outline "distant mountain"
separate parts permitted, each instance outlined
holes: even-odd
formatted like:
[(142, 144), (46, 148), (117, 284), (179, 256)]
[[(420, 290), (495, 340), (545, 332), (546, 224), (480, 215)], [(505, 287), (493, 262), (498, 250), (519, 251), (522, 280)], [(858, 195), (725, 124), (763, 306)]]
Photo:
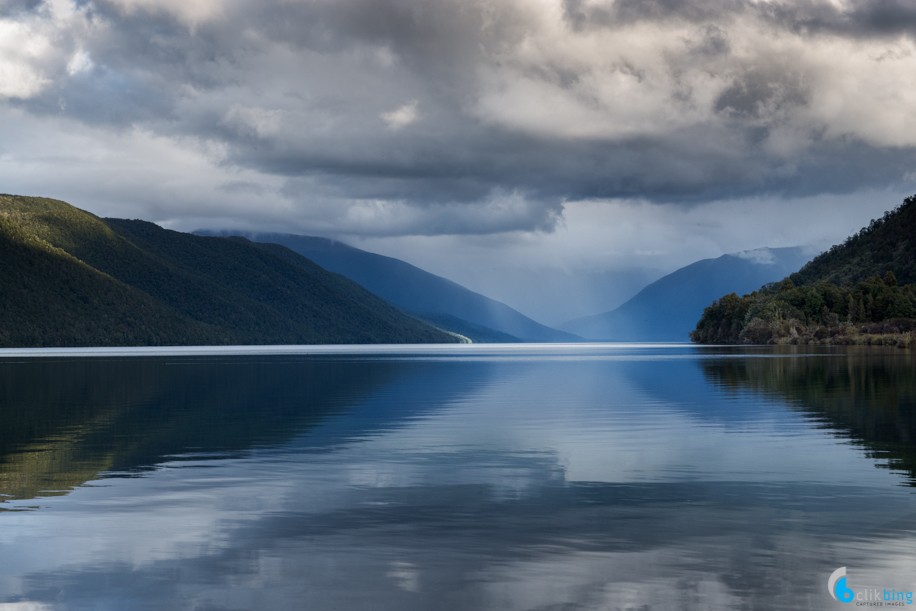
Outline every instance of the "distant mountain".
[(721, 296), (706, 308), (691, 337), (701, 343), (881, 344), (908, 347), (916, 346), (916, 195), (908, 198), (897, 208), (819, 256), (781, 282), (772, 284), (740, 297), (735, 292)]
[(559, 328), (566, 322), (600, 312), (609, 311), (621, 305), (650, 283), (660, 278), (665, 273), (649, 268), (605, 269), (563, 265), (558, 262), (552, 263), (514, 260), (506, 263), (499, 262), (488, 269), (478, 267), (462, 273), (469, 273), (468, 285), (458, 276), (452, 278), (458, 283), (509, 306), (548, 327)]
[(729, 292), (747, 292), (765, 283), (781, 279), (803, 265), (807, 258), (801, 248), (764, 248), (741, 253), (724, 255), (714, 259), (704, 259), (675, 271), (649, 285), (628, 301), (612, 311), (576, 320), (561, 327), (589, 339), (621, 341), (687, 341), (705, 307), (715, 298)]
[(140, 345), (451, 342), (458, 338), (404, 314), (351, 281), (331, 273), (287, 250), (282, 257), (244, 239), (208, 238), (166, 230), (145, 221), (100, 218), (58, 200), (0, 194), (0, 346), (95, 346)]
[(198, 235), (240, 235), (255, 242), (279, 244), (311, 260), (330, 271), (342, 274), (401, 309), (443, 328), (466, 336), (478, 342), (535, 341), (553, 342), (580, 340), (577, 336), (542, 325), (504, 304), (472, 291), (452, 281), (425, 271), (401, 260), (361, 250), (337, 241), (316, 237), (278, 233), (224, 232), (198, 231)]

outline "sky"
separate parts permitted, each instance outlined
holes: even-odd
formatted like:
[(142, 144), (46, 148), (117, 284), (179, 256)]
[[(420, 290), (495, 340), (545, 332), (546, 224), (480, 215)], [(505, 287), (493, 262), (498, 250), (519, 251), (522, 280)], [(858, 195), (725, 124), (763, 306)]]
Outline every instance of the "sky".
[(175, 229), (258, 229), (334, 237), (364, 248), (404, 259), (515, 305), (577, 294), (602, 281), (604, 306), (616, 305), (647, 281), (701, 258), (766, 246), (808, 246), (814, 251), (841, 240), (916, 190), (916, 5), (904, 0), (281, 0), (0, 0), (0, 192), (57, 197), (99, 215), (147, 219)]

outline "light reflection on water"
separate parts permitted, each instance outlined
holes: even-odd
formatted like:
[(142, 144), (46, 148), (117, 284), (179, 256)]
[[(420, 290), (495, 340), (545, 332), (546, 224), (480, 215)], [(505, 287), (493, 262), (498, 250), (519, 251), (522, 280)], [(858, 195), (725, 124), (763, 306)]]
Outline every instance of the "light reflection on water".
[(0, 494), (0, 603), (40, 603), (53, 608), (132, 609), (642, 609), (826, 609), (840, 607), (826, 595), (826, 578), (837, 566), (849, 566), (850, 582), (916, 589), (916, 502), (913, 497), (914, 365), (907, 353), (782, 352), (681, 346), (562, 346), (366, 349), (300, 354), (291, 349), (220, 353), (102, 354), (93, 359), (21, 357), (0, 360)]

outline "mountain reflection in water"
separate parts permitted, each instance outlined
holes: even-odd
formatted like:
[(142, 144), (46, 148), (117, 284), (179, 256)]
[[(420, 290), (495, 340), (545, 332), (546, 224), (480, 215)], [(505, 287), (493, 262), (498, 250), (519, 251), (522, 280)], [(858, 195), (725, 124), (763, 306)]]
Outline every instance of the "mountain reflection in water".
[(524, 346), (365, 354), (188, 356), (0, 360), (0, 493), (7, 495), (0, 510), (0, 603), (42, 604), (49, 608), (158, 609), (530, 609), (563, 608), (608, 609), (826, 609), (836, 605), (826, 592), (826, 579), (836, 567), (848, 566), (851, 583), (910, 587), (916, 555), (912, 482), (913, 362), (904, 354), (784, 353), (771, 349), (591, 345), (555, 347)]

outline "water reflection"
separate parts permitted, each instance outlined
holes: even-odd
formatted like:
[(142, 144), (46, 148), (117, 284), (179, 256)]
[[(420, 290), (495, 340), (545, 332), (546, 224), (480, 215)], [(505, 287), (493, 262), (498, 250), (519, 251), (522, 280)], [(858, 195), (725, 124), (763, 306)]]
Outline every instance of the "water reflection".
[(826, 352), (821, 358), (808, 358), (789, 352), (782, 358), (702, 360), (704, 374), (715, 386), (731, 393), (750, 390), (761, 395), (773, 397), (810, 417), (815, 422), (831, 430), (834, 434), (851, 440), (865, 448), (869, 457), (878, 459), (878, 466), (886, 466), (906, 473), (909, 485), (916, 485), (916, 358), (912, 353), (897, 350), (851, 348)]
[(29, 360), (0, 364), (0, 418), (0, 498), (24, 499), (65, 493), (100, 474), (122, 476), (152, 468), (167, 457), (191, 459), (210, 454), (232, 456), (251, 448), (280, 445), (333, 416), (359, 406), (371, 413), (358, 414), (339, 424), (330, 442), (337, 443), (370, 430), (391, 425), (433, 406), (412, 401), (386, 404), (384, 414), (371, 414), (375, 399), (393, 393), (411, 395), (431, 385), (445, 398), (464, 389), (450, 384), (459, 380), (434, 366), (419, 372), (415, 364), (380, 361), (354, 375), (344, 360), (271, 357), (251, 360), (235, 358), (161, 358)]
[[(102, 478), (73, 470), (74, 461), (58, 461), (77, 488), (65, 496), (6, 502), (8, 508), (40, 507), (35, 511), (0, 513), (0, 602), (33, 601), (62, 608), (143, 609), (561, 609), (830, 609), (824, 583), (835, 567), (849, 566), (852, 578), (905, 587), (916, 568), (913, 495), (895, 472), (874, 469), (875, 462), (795, 396), (754, 384), (755, 372), (796, 366), (832, 369), (842, 357), (810, 357), (825, 364), (777, 365), (782, 357), (752, 358), (687, 349), (594, 353), (583, 359), (517, 348), (520, 358), (367, 358), (145, 359), (130, 362), (33, 364), (32, 376), (4, 377), (4, 418), (11, 406), (60, 405), (3, 438), (8, 473), (11, 458), (67, 437), (74, 456), (99, 460)], [(57, 365), (72, 368), (58, 391), (15, 388), (20, 379), (50, 387)], [(116, 389), (90, 389), (117, 375)], [(873, 385), (877, 397), (894, 391)], [(67, 405), (93, 405), (75, 413)]]

